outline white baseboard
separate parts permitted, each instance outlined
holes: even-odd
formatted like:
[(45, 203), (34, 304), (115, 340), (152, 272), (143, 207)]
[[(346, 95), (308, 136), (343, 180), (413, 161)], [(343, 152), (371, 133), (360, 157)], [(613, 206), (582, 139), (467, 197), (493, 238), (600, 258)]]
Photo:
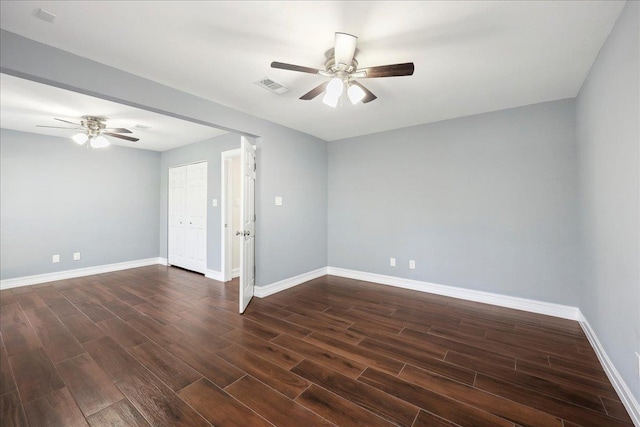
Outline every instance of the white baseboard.
[(640, 427), (640, 405), (608, 356), (594, 331), (588, 321), (581, 313), (580, 324), (583, 330), (595, 352), (606, 374), (613, 386), (634, 423), (634, 425)]
[(158, 257), (158, 264), (166, 266), (170, 264), (168, 264), (168, 260), (169, 259), (160, 257), (159, 259)]
[(218, 281), (224, 282), (225, 281), (223, 276), (221, 272), (213, 270), (207, 269), (205, 273), (205, 277)]
[(504, 295), (420, 281), (372, 273), (327, 266), (327, 274), (408, 289), (484, 303), (542, 314), (573, 320), (580, 320), (581, 316), (579, 309), (575, 307)]
[(232, 278), (235, 278), (240, 276), (240, 269), (238, 268), (236, 268), (232, 270)]
[(86, 276), (117, 271), (153, 265), (162, 264), (161, 258), (151, 258), (104, 265), (42, 274), (0, 280), (0, 289), (7, 289), (17, 287), (75, 278)]
[(323, 276), (327, 274), (327, 268), (324, 267), (319, 269), (308, 272), (292, 277), (261, 287), (256, 286), (254, 289), (254, 296), (261, 298), (274, 294), (314, 279)]

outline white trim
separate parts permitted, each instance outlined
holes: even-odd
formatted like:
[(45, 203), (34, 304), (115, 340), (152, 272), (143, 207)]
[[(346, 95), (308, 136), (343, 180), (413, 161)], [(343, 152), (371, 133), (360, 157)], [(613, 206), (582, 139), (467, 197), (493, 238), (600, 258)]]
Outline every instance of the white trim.
[(232, 278), (236, 278), (240, 276), (240, 268), (235, 268), (233, 269), (231, 274)]
[(327, 268), (324, 267), (319, 269), (311, 271), (292, 277), (280, 281), (264, 286), (256, 286), (254, 289), (254, 296), (261, 298), (263, 298), (290, 288), (319, 277), (321, 277), (327, 274)]
[(158, 259), (158, 264), (166, 266), (170, 265), (168, 263), (168, 259), (166, 258), (161, 257), (159, 258)]
[(225, 281), (222, 272), (217, 271), (209, 269), (207, 269), (205, 273), (205, 277), (211, 279), (218, 281), (224, 282)]
[(390, 276), (327, 266), (327, 274), (397, 287), (473, 301), (521, 310), (573, 320), (580, 320), (580, 310), (576, 307), (534, 300), (473, 290)]
[(7, 289), (17, 287), (75, 278), (135, 268), (160, 264), (166, 265), (166, 260), (162, 261), (164, 258), (150, 258), (140, 260), (130, 261), (84, 268), (34, 275), (0, 280), (0, 289)]
[(221, 211), (221, 274), (223, 278), (223, 281), (231, 280), (232, 277), (236, 277), (228, 271), (227, 264), (227, 246), (228, 242), (227, 235), (228, 231), (225, 228), (225, 222), (229, 227), (228, 212), (231, 203), (228, 203), (230, 181), (228, 183), (229, 165), (226, 160), (230, 160), (235, 157), (240, 156), (241, 149), (239, 148), (221, 152), (221, 197), (219, 206)]
[(586, 318), (580, 313), (581, 318), (579, 322), (583, 330), (595, 352), (606, 374), (613, 386), (632, 420), (636, 426), (640, 426), (640, 405), (633, 395), (626, 383), (617, 370), (598, 339), (594, 331)]

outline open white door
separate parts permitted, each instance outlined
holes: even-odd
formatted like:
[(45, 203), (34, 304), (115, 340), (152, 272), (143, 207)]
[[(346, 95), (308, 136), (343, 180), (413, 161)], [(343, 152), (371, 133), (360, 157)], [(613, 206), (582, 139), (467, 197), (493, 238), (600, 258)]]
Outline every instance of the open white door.
[(240, 247), (240, 272), (239, 309), (240, 313), (244, 312), (254, 294), (255, 278), (255, 196), (256, 164), (255, 147), (245, 138), (241, 136), (241, 219), (242, 229), (236, 233), (242, 240)]

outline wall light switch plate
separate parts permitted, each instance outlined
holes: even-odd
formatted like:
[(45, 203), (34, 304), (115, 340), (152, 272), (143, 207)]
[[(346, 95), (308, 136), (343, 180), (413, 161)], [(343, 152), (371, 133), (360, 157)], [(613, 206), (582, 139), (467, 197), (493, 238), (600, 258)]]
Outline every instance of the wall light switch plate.
[(281, 206), (283, 205), (283, 201), (282, 197), (278, 196), (276, 196), (275, 199), (275, 205), (277, 206)]
[(76, 261), (81, 259), (80, 253), (79, 252), (75, 252), (73, 255), (73, 260), (75, 260)]
[(59, 263), (60, 261), (60, 255), (58, 254), (56, 254), (52, 256), (52, 263)]
[(212, 201), (212, 205), (213, 207), (217, 207), (218, 205), (218, 199), (213, 199)]
[(390, 266), (395, 267), (396, 265), (396, 259), (394, 258), (390, 258)]
[(414, 269), (416, 268), (415, 265), (415, 260), (409, 260), (409, 267), (410, 269)]

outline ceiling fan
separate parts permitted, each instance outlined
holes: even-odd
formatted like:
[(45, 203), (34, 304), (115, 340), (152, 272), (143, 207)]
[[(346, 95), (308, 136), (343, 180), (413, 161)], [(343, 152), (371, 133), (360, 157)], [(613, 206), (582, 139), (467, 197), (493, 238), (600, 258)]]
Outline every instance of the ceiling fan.
[(106, 118), (93, 116), (82, 116), (80, 123), (76, 123), (66, 120), (58, 118), (53, 119), (76, 126), (74, 127), (65, 127), (36, 125), (39, 127), (75, 130), (81, 131), (72, 137), (75, 142), (81, 145), (88, 141), (91, 148), (100, 148), (110, 145), (109, 141), (103, 135), (135, 142), (140, 139), (119, 134), (124, 133), (133, 133), (129, 130), (124, 128), (106, 128)]
[(335, 47), (326, 52), (325, 70), (278, 62), (271, 62), (271, 68), (288, 70), (320, 75), (331, 78), (300, 97), (301, 100), (310, 100), (325, 92), (323, 103), (332, 107), (336, 106), (345, 89), (350, 100), (354, 104), (361, 101), (365, 104), (378, 98), (355, 79), (368, 78), (374, 78), (412, 75), (414, 71), (414, 66), (413, 62), (362, 68), (358, 69), (358, 62), (355, 57), (357, 53), (356, 45), (357, 37), (346, 33), (335, 32)]

